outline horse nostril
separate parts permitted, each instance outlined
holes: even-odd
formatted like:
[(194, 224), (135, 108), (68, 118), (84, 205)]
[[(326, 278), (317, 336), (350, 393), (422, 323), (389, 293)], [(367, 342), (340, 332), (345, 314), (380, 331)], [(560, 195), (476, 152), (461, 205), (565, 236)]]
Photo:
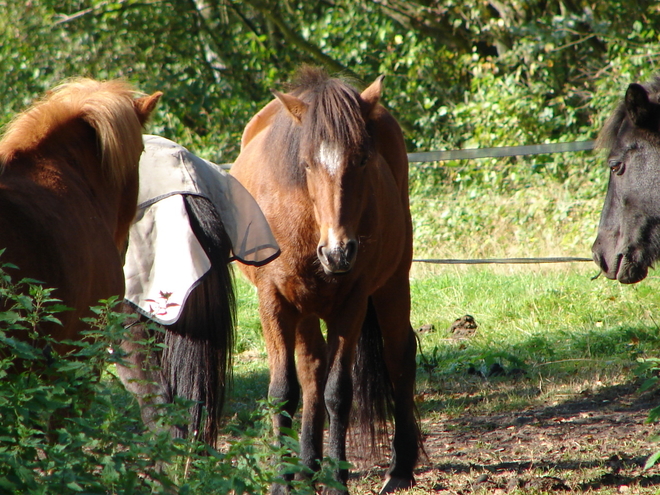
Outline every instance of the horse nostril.
[(348, 263), (352, 263), (356, 257), (358, 248), (358, 244), (356, 240), (349, 240), (345, 246), (345, 257)]
[(318, 257), (320, 261), (324, 261), (327, 260), (327, 259), (324, 252), (324, 246), (322, 245), (318, 245), (317, 248), (317, 257)]
[(592, 254), (592, 258), (595, 264), (599, 266), (600, 268), (601, 264), (601, 259), (600, 255), (597, 252), (593, 251)]

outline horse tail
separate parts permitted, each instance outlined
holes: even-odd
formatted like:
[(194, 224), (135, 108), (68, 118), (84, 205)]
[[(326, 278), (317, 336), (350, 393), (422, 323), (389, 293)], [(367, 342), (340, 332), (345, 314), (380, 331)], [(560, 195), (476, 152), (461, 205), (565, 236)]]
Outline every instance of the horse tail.
[(383, 352), (383, 339), (375, 308), (369, 296), (367, 312), (357, 347), (353, 369), (353, 387), (352, 430), (351, 439), (362, 452), (370, 452), (372, 456), (380, 455), (388, 441), (388, 420), (393, 417), (394, 407), (394, 398), (392, 384), (385, 364)]
[[(208, 199), (192, 195), (184, 195), (184, 201), (192, 229), (211, 262), (211, 268), (189, 296), (177, 322), (165, 327), (163, 354), (161, 358), (162, 371), (171, 397), (179, 396), (197, 402), (191, 408), (191, 421), (188, 428), (179, 428), (174, 431), (174, 436), (186, 436), (197, 431), (200, 438), (211, 446), (216, 446), (220, 413), (231, 377), (231, 367), (236, 309), (236, 303), (230, 262), (231, 243), (220, 217)], [(204, 409), (207, 414), (204, 420)]]

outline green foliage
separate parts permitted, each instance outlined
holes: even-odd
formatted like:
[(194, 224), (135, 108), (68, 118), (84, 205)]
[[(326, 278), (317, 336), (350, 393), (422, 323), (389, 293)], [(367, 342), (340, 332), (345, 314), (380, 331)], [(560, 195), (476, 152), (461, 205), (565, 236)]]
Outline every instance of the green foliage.
[(0, 67), (5, 75), (0, 87), (4, 96), (2, 118), (6, 119), (65, 77), (83, 75), (101, 78), (125, 77), (145, 91), (163, 90), (165, 94), (153, 123), (153, 131), (175, 140), (218, 162), (229, 162), (237, 155), (240, 134), (249, 117), (271, 98), (270, 89), (283, 86), (297, 66), (304, 62), (324, 65), (332, 72), (344, 73), (366, 83), (383, 73), (387, 76), (384, 99), (403, 126), (411, 151), (453, 147), (493, 146), (592, 138), (628, 82), (642, 80), (651, 75), (658, 47), (658, 10), (652, 2), (577, 2), (461, 1), (366, 1), (306, 2), (295, 0), (250, 0), (246, 2), (182, 0), (163, 2), (80, 0), (32, 0), (28, 3), (6, 0), (0, 2), (4, 14), (0, 22)]
[[(639, 390), (641, 392), (645, 392), (652, 389), (657, 389), (660, 378), (657, 373), (660, 373), (660, 357), (640, 357), (638, 360), (638, 365), (635, 372), (638, 377), (643, 380)], [(657, 423), (660, 419), (660, 405), (651, 409), (648, 414), (646, 421), (648, 423)], [(655, 465), (660, 459), (660, 450), (659, 450), (647, 458), (644, 468), (649, 469)], [(660, 433), (656, 433), (652, 438), (653, 441), (660, 442)]]
[[(171, 439), (168, 427), (184, 420), (189, 404), (182, 400), (160, 407), (157, 432), (145, 431), (135, 404), (114, 375), (105, 370), (125, 358), (119, 345), (124, 336), (124, 320), (129, 316), (112, 311), (118, 301), (111, 299), (92, 309), (96, 316), (87, 320), (89, 328), (78, 342), (56, 342), (41, 329), (43, 322), (58, 322), (56, 315), (64, 309), (51, 291), (26, 278), (13, 285), (7, 271), (13, 267), (6, 263), (0, 267), (0, 300), (4, 302), (4, 311), (0, 312), (0, 461), (0, 492), (17, 494), (74, 493), (111, 493), (115, 494), (178, 493), (183, 494), (204, 493), (264, 494), (272, 482), (283, 482), (282, 474), (304, 474), (300, 481), (290, 482), (298, 494), (314, 494), (316, 486), (336, 486), (331, 475), (337, 464), (327, 460), (320, 472), (312, 473), (302, 465), (296, 455), (298, 444), (294, 433), (283, 437), (281, 445), (272, 438), (269, 418), (280, 408), (262, 401), (245, 424), (228, 424), (228, 434), (233, 436), (224, 451), (215, 450), (192, 439)], [(55, 349), (71, 349), (60, 353)]]
[[(120, 316), (109, 312), (115, 301), (105, 301), (103, 307), (96, 308), (97, 317), (91, 322), (92, 328), (67, 358), (54, 350), (63, 343), (54, 341), (40, 330), (40, 323), (54, 320), (61, 308), (51, 296), (51, 291), (24, 279), (15, 285), (10, 284), (7, 274), (3, 273), (2, 299), (7, 309), (2, 313), (0, 363), (0, 414), (2, 421), (0, 428), (0, 484), (7, 493), (71, 493), (79, 491), (90, 493), (149, 493), (157, 486), (168, 486), (167, 479), (156, 470), (157, 462), (170, 462), (176, 450), (161, 439), (145, 444), (143, 433), (136, 433), (136, 416), (128, 416), (116, 406), (101, 379), (103, 369), (115, 359), (108, 351), (116, 346), (121, 332)], [(130, 444), (136, 448), (123, 448)]]

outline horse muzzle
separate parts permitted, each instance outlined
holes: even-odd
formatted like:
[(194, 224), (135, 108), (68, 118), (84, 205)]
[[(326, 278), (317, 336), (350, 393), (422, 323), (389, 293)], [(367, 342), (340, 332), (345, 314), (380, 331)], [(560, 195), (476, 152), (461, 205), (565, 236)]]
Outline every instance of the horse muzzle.
[(338, 275), (350, 272), (357, 257), (358, 243), (353, 239), (346, 241), (341, 241), (333, 247), (329, 247), (324, 244), (319, 244), (317, 248), (317, 255), (325, 273), (328, 275)]
[(622, 256), (616, 275), (616, 279), (623, 284), (632, 284), (642, 281), (648, 274), (649, 266), (638, 262), (634, 262), (626, 256)]
[(602, 272), (608, 279), (615, 280), (623, 284), (633, 284), (641, 281), (647, 276), (649, 267), (643, 263), (634, 261), (631, 257), (622, 253), (617, 253), (608, 260), (604, 253), (593, 250), (593, 256), (594, 262), (599, 266)]

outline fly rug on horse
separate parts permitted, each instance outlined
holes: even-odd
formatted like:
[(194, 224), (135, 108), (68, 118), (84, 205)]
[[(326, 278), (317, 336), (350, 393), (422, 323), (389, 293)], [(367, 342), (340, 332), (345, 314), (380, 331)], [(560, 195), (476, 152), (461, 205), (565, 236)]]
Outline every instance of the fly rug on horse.
[[(346, 437), (352, 410), (356, 438), (376, 449), (388, 418), (394, 417), (391, 464), (381, 494), (414, 485), (413, 471), (422, 445), (414, 401), (416, 339), (410, 324), (409, 272), (412, 255), (412, 231), (408, 197), (408, 162), (402, 133), (396, 120), (379, 104), (382, 76), (360, 93), (340, 79), (330, 78), (319, 69), (304, 66), (299, 72), (296, 85), (289, 94), (280, 93), (249, 121), (243, 133), (240, 154), (230, 171), (256, 199), (267, 218), (282, 252), (278, 259), (261, 268), (241, 267), (246, 275), (257, 286), (261, 320), (268, 353), (270, 372), (269, 396), (284, 403), (284, 412), (273, 419), (276, 432), (290, 427), (302, 393), (301, 462), (316, 471), (323, 456), (323, 437), (326, 409), (329, 417), (329, 456), (337, 460), (346, 460)], [(334, 475), (346, 487), (348, 471), (340, 468)], [(274, 484), (273, 493), (287, 492), (285, 485)], [(320, 327), (320, 318), (326, 322), (327, 340)]]
[(604, 125), (597, 142), (598, 146), (609, 150), (608, 161), (610, 176), (597, 236), (592, 248), (594, 260), (606, 277), (626, 284), (637, 283), (647, 276), (649, 268), (660, 259), (660, 77), (655, 77), (648, 85), (630, 84), (622, 101)]
[(130, 225), (136, 212), (138, 188), (138, 162), (143, 149), (142, 128), (162, 93), (139, 97), (131, 87), (120, 81), (101, 82), (89, 79), (76, 79), (57, 87), (29, 109), (16, 117), (8, 127), (0, 143), (0, 247), (5, 249), (3, 260), (17, 265), (19, 278), (27, 277), (38, 280), (55, 289), (54, 295), (74, 310), (61, 314), (62, 326), (45, 322), (40, 328), (57, 340), (76, 339), (85, 326), (80, 317), (91, 314), (89, 308), (101, 299), (124, 295), (123, 254)]
[[(126, 365), (117, 365), (118, 374), (127, 389), (136, 395), (145, 425), (156, 428), (160, 404), (171, 404), (177, 396), (194, 402), (187, 422), (169, 428), (174, 438), (197, 434), (201, 439), (212, 446), (216, 445), (220, 415), (231, 370), (231, 356), (234, 332), (235, 300), (230, 262), (234, 260), (256, 266), (264, 265), (280, 253), (261, 210), (242, 185), (218, 166), (195, 155), (180, 145), (161, 137), (146, 135), (144, 139), (145, 149), (140, 161), (140, 185), (138, 213), (131, 228), (124, 272), (126, 277), (126, 311), (140, 316), (128, 327), (127, 339), (121, 347), (128, 352)], [(162, 345), (154, 351), (145, 349), (143, 343), (153, 338)], [(150, 320), (160, 324), (163, 331), (152, 332), (146, 323)]]

